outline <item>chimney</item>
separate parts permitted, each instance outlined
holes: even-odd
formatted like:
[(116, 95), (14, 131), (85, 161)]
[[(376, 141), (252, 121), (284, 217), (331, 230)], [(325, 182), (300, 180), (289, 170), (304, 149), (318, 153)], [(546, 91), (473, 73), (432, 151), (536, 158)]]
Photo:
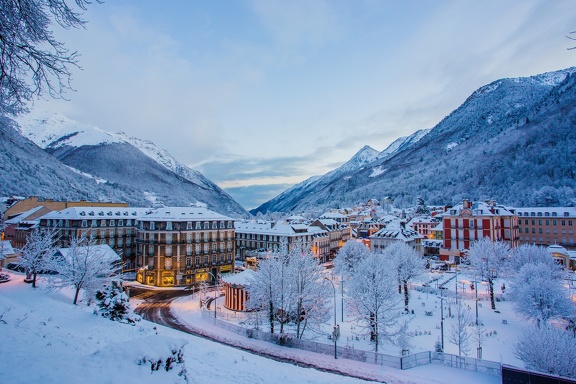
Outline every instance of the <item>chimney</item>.
[(465, 199), (463, 201), (463, 208), (466, 209), (470, 209), (471, 207), (471, 202), (469, 200)]

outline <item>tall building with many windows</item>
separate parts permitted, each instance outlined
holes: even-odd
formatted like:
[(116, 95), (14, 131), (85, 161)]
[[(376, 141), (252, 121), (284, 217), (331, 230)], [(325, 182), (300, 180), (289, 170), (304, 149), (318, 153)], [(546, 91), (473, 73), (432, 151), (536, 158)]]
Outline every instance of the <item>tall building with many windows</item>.
[(85, 206), (81, 207), (73, 207), (47, 213), (39, 219), (39, 230), (57, 230), (56, 247), (67, 248), (71, 238), (85, 236), (96, 240), (97, 244), (107, 244), (123, 259), (123, 272), (134, 271), (137, 266), (136, 261), (136, 229), (138, 220), (149, 208), (133, 208), (117, 206), (104, 207), (98, 206)]
[(448, 261), (458, 261), (467, 249), (468, 250), (473, 242), (482, 238), (487, 237), (494, 241), (504, 241), (511, 247), (515, 247), (519, 245), (518, 216), (508, 208), (501, 205), (497, 205), (495, 201), (475, 202), (464, 200), (463, 203), (449, 209), (443, 216), (443, 246), (440, 250), (440, 259)]
[(551, 245), (556, 244), (571, 248), (576, 247), (576, 237), (575, 233), (576, 227), (576, 207), (528, 207), (526, 208), (513, 208), (512, 210), (518, 215), (519, 223), (519, 239), (521, 244)]
[(137, 244), (137, 260), (140, 267), (137, 272), (137, 280), (143, 284), (158, 286), (181, 286), (192, 285), (207, 281), (215, 281), (221, 273), (233, 271), (234, 257), (234, 241), (235, 233), (233, 219), (201, 207), (166, 207), (151, 210), (139, 218)]

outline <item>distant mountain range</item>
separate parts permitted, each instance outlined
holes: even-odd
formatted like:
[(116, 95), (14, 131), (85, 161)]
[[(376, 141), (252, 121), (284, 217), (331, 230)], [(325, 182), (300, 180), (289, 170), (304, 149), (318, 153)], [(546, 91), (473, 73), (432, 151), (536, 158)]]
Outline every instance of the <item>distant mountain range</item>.
[(301, 212), (313, 209), (350, 206), (371, 198), (392, 197), (398, 207), (413, 205), (417, 196), (422, 196), (429, 204), (452, 204), (460, 202), (463, 198), (474, 199), (492, 198), (506, 204), (521, 206), (547, 206), (576, 205), (576, 67), (525, 78), (501, 79), (478, 89), (458, 108), (430, 130), (421, 130), (410, 136), (396, 140), (388, 148), (376, 155), (365, 147), (343, 166), (321, 177), (314, 177), (294, 186), (251, 212)]
[(83, 199), (101, 201), (124, 201), (133, 206), (188, 206), (199, 202), (207, 205), (209, 209), (235, 217), (247, 215), (246, 211), (225, 192), (201, 174), (180, 163), (165, 151), (158, 148), (151, 142), (129, 137), (122, 133), (111, 133), (101, 129), (77, 123), (61, 115), (48, 112), (36, 112), (18, 118), (18, 123), (6, 118), (0, 118), (0, 195), (37, 196), (56, 199)]

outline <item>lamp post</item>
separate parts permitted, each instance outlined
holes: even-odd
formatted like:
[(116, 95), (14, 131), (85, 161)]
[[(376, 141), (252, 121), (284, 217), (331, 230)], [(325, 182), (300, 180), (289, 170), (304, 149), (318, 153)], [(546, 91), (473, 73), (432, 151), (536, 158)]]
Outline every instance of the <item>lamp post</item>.
[(443, 305), (443, 290), (445, 289), (444, 287), (440, 287), (441, 299), (441, 343), (442, 351), (444, 351), (444, 327), (443, 320), (444, 322)]
[(337, 358), (337, 340), (340, 334), (339, 327), (336, 322), (336, 291), (334, 283), (327, 277), (323, 278), (330, 282), (333, 288), (334, 296), (334, 327), (332, 335), (334, 342), (334, 356), (336, 360)]
[(343, 286), (344, 282), (344, 275), (342, 275), (341, 284), (341, 322), (344, 323), (344, 290)]

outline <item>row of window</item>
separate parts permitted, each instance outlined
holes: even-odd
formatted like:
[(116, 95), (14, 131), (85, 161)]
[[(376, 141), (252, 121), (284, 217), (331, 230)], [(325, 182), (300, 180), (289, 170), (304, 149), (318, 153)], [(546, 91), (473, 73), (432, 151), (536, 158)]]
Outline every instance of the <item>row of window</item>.
[(543, 236), (535, 237), (536, 236), (529, 237), (531, 236), (526, 236), (524, 237), (520, 236), (520, 241), (535, 243), (546, 244), (552, 244), (556, 243), (563, 244), (568, 244), (574, 246), (575, 242), (574, 238), (569, 238), (563, 237), (559, 239), (555, 237), (553, 238), (548, 237), (544, 238)]
[[(552, 216), (553, 217), (557, 217), (559, 213), (555, 212), (543, 212), (545, 213), (539, 212), (529, 212), (531, 213), (526, 212), (522, 213), (523, 212), (518, 212), (518, 216), (525, 216), (523, 217), (530, 216), (532, 217), (536, 216), (541, 217), (543, 216), (548, 217)], [(564, 212), (563, 215), (564, 217), (568, 217), (570, 216), (569, 212)]]
[[(186, 230), (190, 230), (194, 229), (198, 230), (202, 229), (206, 230), (211, 229), (233, 229), (233, 221), (198, 221), (196, 222), (186, 222)], [(182, 225), (185, 223), (171, 222), (172, 221), (158, 223), (154, 222), (146, 222), (140, 221), (139, 225), (140, 229), (155, 230), (183, 230), (184, 226)]]
[[(133, 219), (122, 220), (124, 219), (116, 220), (95, 220), (81, 220), (81, 227), (88, 227), (89, 222), (91, 227), (112, 227), (116, 226), (121, 227), (133, 227)], [(73, 227), (78, 226), (78, 221), (47, 219), (46, 221), (46, 225), (48, 228), (57, 227), (71, 227), (71, 223)]]
[[(544, 222), (546, 226), (547, 225), (551, 225), (549, 224), (552, 222), (552, 225), (557, 225), (558, 221), (558, 220), (554, 219), (551, 221), (551, 220), (547, 219), (547, 220), (538, 219), (537, 221), (534, 219), (531, 220), (525, 219), (524, 222), (525, 225), (529, 225), (530, 222), (532, 226), (533, 225), (537, 225), (535, 224), (538, 223), (538, 225), (543, 225)], [(568, 225), (569, 226), (573, 226), (573, 220), (560, 220), (560, 225), (564, 226)], [(522, 222), (522, 220), (520, 220), (520, 225)]]
[[(225, 243), (221, 242), (218, 247), (217, 243), (211, 243), (211, 246), (207, 243), (202, 246), (199, 244), (194, 245), (196, 246), (188, 245), (186, 247), (186, 255), (191, 256), (194, 250), (194, 254), (225, 252), (231, 252), (233, 249), (232, 243)], [(174, 247), (171, 245), (166, 245), (164, 248), (164, 252), (165, 256), (172, 256)], [(154, 245), (148, 245), (148, 256), (155, 256), (155, 249)], [(142, 248), (140, 246), (138, 251), (142, 252)]]
[[(232, 240), (234, 236), (234, 231), (227, 231), (225, 232), (204, 232), (186, 233), (185, 237), (187, 242), (190, 243), (193, 241), (198, 242), (204, 241), (205, 242), (223, 240)], [(153, 242), (160, 239), (159, 235), (155, 233), (141, 233), (140, 235), (142, 240), (147, 240)], [(178, 241), (178, 236), (174, 236), (170, 233), (166, 233), (163, 237), (163, 241), (167, 244), (171, 244), (173, 240)], [(181, 240), (183, 240), (182, 237), (184, 236), (180, 236)]]
[[(567, 231), (566, 229), (562, 229), (560, 233), (564, 235), (568, 234), (571, 235), (573, 234), (573, 230), (571, 229)], [(550, 234), (551, 233), (550, 228), (546, 228), (545, 232), (546, 234)], [(544, 233), (542, 228), (538, 228), (538, 233), (540, 234)], [(554, 234), (558, 234), (558, 229), (554, 228), (552, 232)], [(530, 228), (525, 228), (524, 233), (530, 233)], [(536, 232), (536, 228), (531, 228), (531, 233), (535, 234)], [(523, 228), (519, 228), (519, 233), (523, 233), (523, 229)]]
[[(211, 257), (212, 265), (228, 263), (232, 263), (232, 254), (228, 252), (227, 256), (223, 254), (219, 256), (214, 255)], [(210, 262), (210, 257), (206, 256), (202, 258), (198, 256), (195, 259), (195, 266), (198, 267), (202, 265), (208, 265)], [(173, 262), (172, 258), (165, 258), (163, 261), (163, 265), (158, 265), (165, 270), (171, 270), (173, 266)], [(155, 267), (156, 261), (154, 257), (148, 259), (148, 269), (154, 269)], [(189, 269), (193, 268), (192, 262), (192, 258), (186, 258), (186, 268)], [(162, 264), (162, 262), (159, 263)]]

